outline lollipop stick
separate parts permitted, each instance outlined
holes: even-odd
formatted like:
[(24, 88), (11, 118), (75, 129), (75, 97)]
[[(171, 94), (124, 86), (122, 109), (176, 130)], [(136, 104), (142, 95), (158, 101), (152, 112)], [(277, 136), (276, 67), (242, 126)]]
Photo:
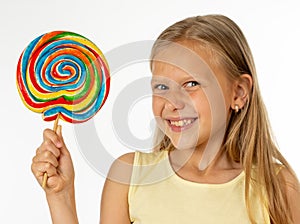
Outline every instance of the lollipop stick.
[[(48, 176), (46, 171), (43, 176), (43, 178), (42, 187), (45, 188), (47, 183), (47, 180)], [(59, 118), (61, 116), (58, 115), (54, 123), (53, 130), (55, 133), (57, 130)]]
[(53, 131), (56, 132), (57, 131), (58, 123), (60, 116), (58, 115), (54, 123), (53, 127)]
[(42, 187), (45, 188), (46, 187), (47, 179), (48, 177), (46, 171), (43, 176), (43, 178)]

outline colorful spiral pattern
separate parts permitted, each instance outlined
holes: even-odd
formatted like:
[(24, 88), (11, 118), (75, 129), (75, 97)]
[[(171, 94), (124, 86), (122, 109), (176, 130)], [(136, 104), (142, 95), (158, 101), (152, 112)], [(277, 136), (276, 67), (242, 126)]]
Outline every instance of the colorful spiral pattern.
[(27, 107), (31, 110), (38, 113), (42, 113), (44, 121), (52, 121), (58, 117), (70, 123), (80, 123), (86, 121), (91, 118), (98, 112), (105, 102), (109, 93), (110, 83), (110, 77), (108, 64), (104, 56), (98, 47), (86, 38), (76, 33), (63, 31), (54, 31), (40, 36), (32, 41), (22, 53), (18, 62), (17, 71), (17, 86), (22, 100)]

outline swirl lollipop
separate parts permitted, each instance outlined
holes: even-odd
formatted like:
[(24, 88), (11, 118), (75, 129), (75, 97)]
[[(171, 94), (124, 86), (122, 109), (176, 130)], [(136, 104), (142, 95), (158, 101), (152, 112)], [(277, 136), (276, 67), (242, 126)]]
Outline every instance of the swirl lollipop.
[[(18, 62), (17, 69), (17, 87), (22, 100), (26, 107), (35, 112), (42, 113), (44, 121), (54, 121), (54, 129), (56, 132), (57, 124), (59, 119), (72, 123), (79, 123), (87, 121), (97, 113), (106, 101), (109, 92), (110, 84), (110, 78), (108, 64), (100, 49), (88, 39), (76, 33), (63, 31), (56, 31), (47, 33), (36, 38), (28, 45), (22, 53)], [(47, 174), (44, 173), (43, 188), (47, 179)]]

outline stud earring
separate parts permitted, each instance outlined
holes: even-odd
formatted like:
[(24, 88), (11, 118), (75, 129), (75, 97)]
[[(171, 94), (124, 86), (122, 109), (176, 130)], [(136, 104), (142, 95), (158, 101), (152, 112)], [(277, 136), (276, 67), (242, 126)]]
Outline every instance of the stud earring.
[(234, 107), (235, 113), (238, 113), (239, 111), (239, 106), (236, 104)]

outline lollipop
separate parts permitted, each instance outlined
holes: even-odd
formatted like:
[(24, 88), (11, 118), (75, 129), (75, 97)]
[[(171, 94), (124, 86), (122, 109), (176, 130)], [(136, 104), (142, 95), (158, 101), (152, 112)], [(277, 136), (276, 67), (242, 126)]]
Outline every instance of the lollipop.
[[(59, 119), (72, 123), (79, 123), (87, 121), (97, 113), (106, 101), (109, 92), (110, 84), (110, 78), (108, 64), (100, 49), (96, 45), (86, 38), (76, 33), (64, 31), (53, 31), (40, 36), (33, 40), (25, 49), (22, 53), (18, 62), (17, 69), (17, 87), (22, 100), (26, 107), (35, 112), (42, 113), (43, 120), (48, 121), (54, 121), (54, 130), (56, 131), (57, 124)], [(44, 186), (47, 179), (47, 175), (45, 172), (43, 184)]]

